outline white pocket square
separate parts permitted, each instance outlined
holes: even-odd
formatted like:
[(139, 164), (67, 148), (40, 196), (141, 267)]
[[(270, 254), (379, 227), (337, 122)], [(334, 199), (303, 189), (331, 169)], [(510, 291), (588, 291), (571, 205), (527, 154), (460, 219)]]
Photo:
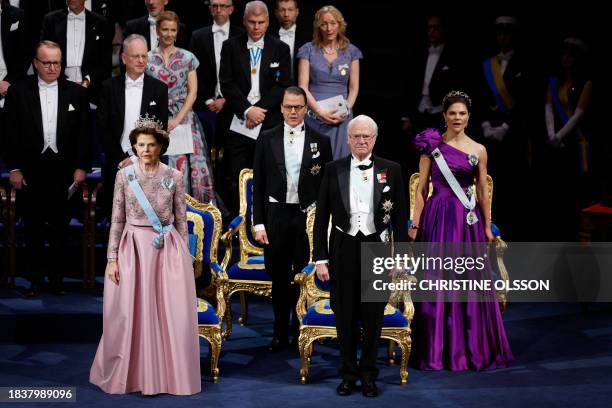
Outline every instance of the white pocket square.
[(69, 112), (71, 111), (75, 111), (75, 109), (72, 104), (69, 104), (68, 110)]
[(96, 41), (100, 39), (100, 37), (98, 36), (96, 36)]
[(11, 23), (10, 30), (11, 32), (17, 30), (19, 26), (19, 21), (16, 22), (12, 24)]
[(149, 105), (150, 106), (156, 106), (156, 102), (155, 101), (151, 101)]
[(445, 66), (441, 69), (444, 71), (448, 70), (451, 68), (449, 66)]
[(389, 191), (390, 189), (390, 187), (389, 186), (385, 186), (383, 190), (383, 193), (385, 193)]
[(270, 64), (270, 68), (275, 68), (279, 67), (279, 63), (277, 62), (273, 62), (271, 63)]

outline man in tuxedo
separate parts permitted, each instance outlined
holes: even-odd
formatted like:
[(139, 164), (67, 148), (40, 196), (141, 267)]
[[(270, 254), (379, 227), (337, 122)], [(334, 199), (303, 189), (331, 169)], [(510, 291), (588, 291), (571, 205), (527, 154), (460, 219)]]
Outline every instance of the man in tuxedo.
[[(59, 250), (69, 222), (68, 201), (71, 191), (84, 181), (90, 166), (90, 142), (88, 117), (89, 107), (86, 90), (82, 87), (60, 77), (62, 56), (59, 45), (49, 41), (44, 41), (39, 44), (33, 64), (38, 75), (29, 77), (11, 86), (7, 95), (5, 107), (7, 116), (11, 117), (12, 125), (6, 127), (8, 143), (8, 166), (10, 170), (10, 182), (13, 188), (21, 191), (18, 198), (25, 223), (30, 277), (31, 285), (27, 294), (33, 296), (39, 292), (43, 278), (42, 268), (46, 268), (53, 291), (59, 294), (63, 293), (61, 272), (66, 269), (66, 262)], [(45, 238), (49, 244), (49, 253), (44, 252)]]
[(278, 21), (280, 27), (276, 30), (272, 31), (272, 35), (278, 38), (289, 46), (292, 66), (291, 70), (293, 83), (297, 83), (297, 70), (298, 68), (297, 53), (300, 47), (307, 42), (312, 40), (312, 34), (309, 29), (304, 29), (304, 25), (298, 26), (296, 22), (299, 14), (299, 9), (297, 0), (276, 0), (275, 15)]
[[(3, 108), (9, 87), (18, 80), (25, 76), (28, 63), (24, 53), (27, 44), (23, 11), (6, 3), (4, 4), (0, 3), (0, 146), (4, 146), (3, 140)], [(1, 157), (7, 152), (0, 152)]]
[[(144, 0), (144, 3), (149, 13), (145, 16), (127, 21), (123, 36), (127, 37), (132, 34), (138, 34), (144, 37), (147, 41), (148, 51), (158, 47), (158, 38), (156, 28), (156, 17), (165, 10), (168, 0)], [(180, 23), (176, 43), (177, 47), (186, 49), (189, 44), (189, 34), (186, 27), (183, 23)]]
[(106, 215), (110, 217), (112, 206), (113, 187), (118, 166), (126, 163), (132, 153), (129, 138), (129, 134), (138, 118), (146, 115), (153, 116), (163, 124), (167, 130), (168, 112), (168, 92), (167, 85), (163, 82), (144, 74), (147, 63), (147, 46), (145, 38), (137, 34), (132, 34), (124, 40), (123, 47), (122, 60), (126, 67), (125, 76), (120, 76), (108, 79), (103, 83), (100, 100), (97, 112), (97, 124), (104, 138), (105, 163), (104, 168), (104, 184), (105, 188), (104, 201)]
[(246, 4), (243, 21), (246, 29), (246, 33), (226, 40), (222, 46), (219, 76), (221, 91), (226, 100), (225, 108), (233, 115), (224, 155), (229, 159), (230, 178), (234, 193), (231, 208), (232, 212), (237, 212), (238, 204), (238, 179), (240, 171), (244, 168), (251, 168), (253, 163), (256, 139), (259, 131), (274, 127), (283, 120), (279, 109), (284, 89), (291, 83), (289, 47), (278, 39), (266, 34), (269, 23), (269, 14), (266, 4), (261, 1), (252, 1)]
[(55, 11), (46, 15), (43, 21), (41, 36), (41, 40), (47, 40), (59, 43), (62, 50), (62, 68), (67, 78), (71, 81), (79, 84), (88, 89), (90, 102), (96, 105), (100, 87), (103, 81), (110, 77), (112, 49), (110, 34), (107, 20), (99, 14), (86, 10), (84, 0), (66, 0), (67, 8)]
[(494, 205), (497, 223), (504, 226), (504, 235), (512, 240), (518, 240), (517, 234), (521, 233), (519, 226), (523, 215), (528, 210), (526, 206), (505, 204), (513, 202), (514, 192), (510, 186), (527, 175), (528, 165), (528, 135), (530, 130), (526, 124), (535, 122), (539, 117), (531, 118), (531, 112), (538, 112), (541, 102), (530, 96), (529, 90), (537, 86), (530, 77), (529, 67), (518, 46), (519, 22), (514, 16), (501, 16), (495, 19), (495, 33), (499, 51), (482, 62), (481, 69), (481, 90), (478, 116), (481, 120), (482, 133), (489, 158), (489, 171), (498, 186), (495, 197), (496, 202), (504, 204)]
[(444, 95), (453, 90), (463, 89), (461, 69), (459, 65), (464, 63), (453, 50), (453, 46), (446, 41), (444, 24), (440, 16), (430, 16), (427, 20), (427, 42), (426, 49), (420, 52), (421, 57), (414, 61), (410, 87), (408, 91), (408, 108), (406, 115), (402, 118), (404, 130), (419, 132), (426, 128), (439, 128), (442, 124), (442, 102)]
[[(331, 306), (335, 315), (338, 340), (340, 347), (342, 381), (337, 388), (337, 393), (342, 396), (351, 395), (357, 380), (361, 379), (363, 395), (374, 398), (378, 393), (375, 381), (377, 375), (376, 360), (385, 307), (384, 303), (361, 302), (360, 245), (364, 242), (380, 242), (388, 238), (388, 226), (392, 227), (395, 242), (407, 241), (406, 223), (408, 210), (406, 203), (400, 167), (397, 163), (372, 155), (378, 132), (376, 122), (364, 115), (359, 115), (348, 123), (348, 141), (351, 151), (350, 156), (331, 162), (326, 166), (318, 197), (314, 229), (314, 254), (317, 277), (324, 281), (331, 280)], [(361, 359), (357, 365), (357, 345), (360, 337), (359, 320), (363, 329), (363, 341)], [(332, 221), (330, 242), (328, 247), (328, 227), (330, 216)]]
[[(267, 270), (272, 278), (272, 302), (274, 313), (274, 335), (270, 347), (270, 351), (277, 351), (287, 347), (289, 333), (293, 336), (292, 345), (297, 347), (299, 323), (294, 313), (297, 300), (297, 288), (292, 284), (294, 275), (306, 266), (309, 256), (309, 246), (306, 231), (306, 211), (315, 204), (323, 173), (322, 168), (332, 159), (331, 146), (329, 139), (303, 124), (307, 108), (306, 93), (300, 88), (292, 86), (285, 90), (281, 106), (284, 122), (269, 130), (262, 132), (257, 141), (255, 154), (253, 184), (253, 218), (256, 239), (264, 248), (264, 257)], [(293, 323), (290, 330), (290, 312), (293, 311)]]

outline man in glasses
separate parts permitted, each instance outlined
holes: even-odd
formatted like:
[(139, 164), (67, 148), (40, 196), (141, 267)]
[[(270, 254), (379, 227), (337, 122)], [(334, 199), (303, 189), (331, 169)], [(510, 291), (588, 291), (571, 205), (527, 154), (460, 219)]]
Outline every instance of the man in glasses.
[[(234, 10), (233, 0), (211, 0), (209, 9), (213, 19), (213, 24), (194, 31), (192, 35), (190, 48), (201, 64), (197, 67), (198, 85), (198, 95), (194, 108), (198, 111), (203, 112), (201, 117), (208, 125), (210, 129), (214, 129), (214, 140), (211, 141), (217, 152), (224, 148), (228, 135), (232, 115), (226, 107), (226, 100), (220, 89), (219, 78), (219, 72), (222, 46), (226, 39), (245, 33), (242, 27), (231, 23), (230, 18)], [(232, 193), (228, 188), (231, 183), (227, 174), (227, 159), (215, 167), (215, 185), (226, 202), (230, 202)]]
[[(69, 191), (83, 182), (90, 167), (89, 105), (85, 88), (61, 77), (62, 54), (58, 44), (48, 41), (43, 41), (38, 44), (33, 64), (37, 74), (11, 86), (7, 95), (5, 106), (7, 117), (11, 118), (11, 125), (6, 127), (8, 145), (7, 164), (10, 171), (10, 182), (13, 188), (19, 191), (19, 200), (25, 224), (28, 263), (24, 269), (28, 272), (31, 285), (27, 292), (28, 296), (38, 295), (46, 268), (53, 293), (62, 294), (62, 274), (66, 269), (66, 257), (60, 251), (69, 221), (68, 205)], [(45, 239), (49, 244), (49, 251), (45, 252)]]
[(145, 38), (137, 34), (132, 34), (123, 41), (122, 61), (126, 66), (126, 74), (108, 79), (103, 83), (99, 106), (97, 112), (97, 123), (104, 140), (105, 161), (103, 174), (105, 190), (103, 194), (105, 215), (110, 218), (112, 209), (113, 189), (116, 174), (118, 167), (121, 163), (125, 164), (129, 156), (133, 154), (129, 140), (129, 135), (139, 117), (147, 115), (153, 116), (164, 125), (167, 130), (168, 112), (168, 92), (167, 85), (163, 82), (144, 73), (147, 63), (147, 44)]
[[(378, 125), (369, 117), (361, 114), (348, 123), (348, 139), (351, 155), (327, 164), (318, 197), (313, 236), (314, 240), (313, 257), (316, 262), (317, 277), (323, 281), (331, 280), (331, 306), (335, 315), (341, 361), (340, 374), (343, 380), (337, 388), (337, 393), (342, 396), (351, 395), (357, 380), (361, 380), (363, 396), (374, 397), (379, 394), (375, 382), (378, 373), (376, 358), (386, 303), (362, 302), (360, 243), (386, 241), (389, 236), (388, 227), (392, 228), (395, 242), (407, 242), (407, 210), (400, 166), (396, 163), (371, 154), (377, 139)], [(360, 337), (359, 321), (363, 330), (362, 354), (358, 364), (357, 359), (357, 348)], [(332, 223), (330, 241), (328, 246), (328, 226), (330, 218)]]
[[(256, 240), (264, 247), (265, 267), (272, 279), (272, 302), (274, 313), (274, 334), (270, 347), (270, 351), (278, 351), (289, 346), (288, 337), (292, 336), (292, 348), (297, 349), (299, 323), (294, 313), (298, 295), (296, 285), (291, 285), (294, 275), (299, 272), (308, 264), (309, 248), (306, 232), (306, 214), (309, 208), (314, 205), (321, 182), (324, 167), (332, 158), (330, 141), (327, 137), (319, 134), (304, 124), (304, 118), (307, 110), (306, 93), (300, 88), (291, 85), (284, 92), (281, 107), (284, 122), (269, 130), (262, 132), (257, 141), (255, 154), (253, 188), (253, 220)], [(293, 320), (290, 326), (290, 317), (293, 310)]]

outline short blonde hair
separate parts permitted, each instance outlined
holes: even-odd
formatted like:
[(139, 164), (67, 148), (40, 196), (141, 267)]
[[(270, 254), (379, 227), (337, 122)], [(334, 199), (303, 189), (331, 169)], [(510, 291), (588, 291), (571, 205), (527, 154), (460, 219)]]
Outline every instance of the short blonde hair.
[(350, 42), (346, 35), (346, 28), (347, 24), (341, 12), (336, 7), (328, 5), (319, 9), (315, 14), (313, 26), (313, 42), (318, 48), (323, 48), (323, 39), (320, 30), (323, 20), (323, 15), (328, 13), (332, 15), (339, 25), (338, 36), (337, 40), (339, 49), (345, 51)]

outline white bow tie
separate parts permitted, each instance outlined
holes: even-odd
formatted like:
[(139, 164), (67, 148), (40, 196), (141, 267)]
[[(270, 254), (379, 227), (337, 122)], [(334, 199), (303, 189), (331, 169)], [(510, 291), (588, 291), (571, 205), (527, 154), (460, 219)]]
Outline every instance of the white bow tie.
[(295, 34), (294, 30), (286, 30), (282, 28), (280, 28), (279, 31), (279, 36), (284, 37), (288, 37), (292, 38), (296, 35)]
[(149, 24), (152, 25), (156, 25), (156, 18), (149, 15), (148, 20)]
[(226, 35), (226, 30), (222, 27), (214, 25), (213, 26), (212, 30), (213, 34), (217, 34), (220, 33), (224, 35)]
[(304, 125), (300, 125), (294, 128), (292, 128), (287, 125), (285, 125), (285, 129), (286, 133), (294, 135), (299, 135), (304, 129)]
[(263, 50), (264, 44), (263, 38), (254, 43), (250, 38), (247, 43), (247, 48), (251, 49), (252, 48), (256, 47)]
[(134, 88), (138, 88), (142, 89), (143, 87), (143, 81), (138, 81), (126, 80), (125, 87), (127, 89)]
[(39, 81), (38, 86), (39, 84), (39, 89), (49, 89), (56, 88), (58, 85), (57, 81), (55, 81), (51, 83), (47, 83), (43, 81)]
[(85, 13), (83, 12), (78, 15), (75, 14), (71, 12), (69, 12), (68, 16), (68, 20), (71, 21), (77, 20), (81, 21), (85, 21)]

